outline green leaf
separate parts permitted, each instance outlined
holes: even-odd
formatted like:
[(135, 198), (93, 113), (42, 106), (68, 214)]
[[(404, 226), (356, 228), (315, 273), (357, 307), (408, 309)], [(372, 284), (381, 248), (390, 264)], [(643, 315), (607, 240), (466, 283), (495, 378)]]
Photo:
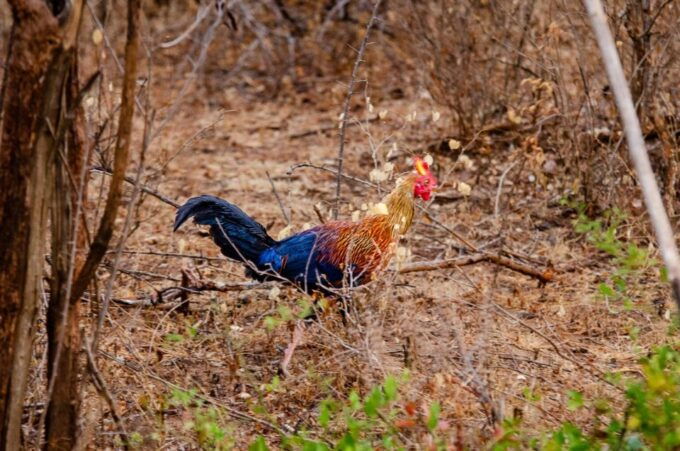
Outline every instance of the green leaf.
[(431, 404), (429, 411), (429, 414), (427, 422), (427, 427), (431, 432), (435, 430), (439, 422), (441, 410), (440, 404), (437, 401)]
[(331, 416), (331, 401), (325, 400), (321, 402), (319, 415), (318, 419), (319, 423), (323, 428), (327, 428), (329, 424)]
[(293, 315), (291, 310), (288, 306), (284, 305), (279, 305), (277, 309), (282, 321), (288, 321), (292, 319)]
[(325, 444), (320, 442), (312, 441), (305, 441), (302, 448), (303, 451), (329, 451), (329, 447)]
[(568, 394), (567, 408), (572, 411), (575, 411), (583, 406), (584, 402), (582, 394), (576, 391), (570, 390)]
[(263, 437), (259, 435), (254, 442), (249, 445), (248, 450), (251, 451), (269, 451), (269, 449)]
[(184, 339), (183, 335), (174, 333), (169, 333), (164, 336), (164, 339), (169, 342), (174, 343), (180, 342), (184, 340)]
[(180, 405), (185, 407), (189, 405), (194, 399), (197, 392), (195, 389), (191, 389), (188, 391), (177, 389), (173, 389), (171, 394), (171, 398), (170, 402), (174, 405)]
[(383, 387), (386, 399), (389, 402), (396, 400), (397, 396), (397, 392), (398, 388), (396, 379), (392, 376), (388, 376), (384, 382)]
[(371, 418), (376, 417), (378, 411), (384, 404), (384, 397), (381, 388), (375, 387), (366, 398), (364, 402), (364, 412)]
[(598, 290), (601, 295), (608, 298), (613, 298), (617, 295), (611, 286), (605, 283), (600, 283), (598, 286)]
[(352, 390), (349, 395), (348, 399), (350, 406), (351, 409), (356, 411), (357, 410), (361, 408), (361, 403), (360, 398), (356, 391)]
[(268, 331), (272, 331), (274, 329), (278, 326), (279, 322), (277, 319), (272, 316), (266, 316), (264, 319), (264, 324), (266, 328)]

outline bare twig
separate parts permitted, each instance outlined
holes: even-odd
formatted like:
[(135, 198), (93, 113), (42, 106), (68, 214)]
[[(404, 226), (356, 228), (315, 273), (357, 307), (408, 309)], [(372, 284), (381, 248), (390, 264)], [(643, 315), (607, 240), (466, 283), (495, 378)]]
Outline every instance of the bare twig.
[(329, 168), (321, 166), (308, 162), (303, 163), (299, 163), (291, 166), (287, 172), (288, 175), (292, 175), (297, 169), (306, 167), (320, 170), (335, 174), (343, 178), (368, 186), (372, 187), (376, 187), (378, 186), (366, 180), (356, 177), (343, 174), (339, 171)]
[(91, 343), (90, 344), (85, 337), (85, 342), (83, 347), (87, 356), (88, 368), (92, 377), (95, 387), (108, 404), (111, 415), (118, 428), (118, 433), (125, 449), (128, 449), (128, 442), (129, 444), (128, 434), (121, 418), (117, 411), (116, 404), (105, 380), (97, 367), (95, 359), (93, 355)]
[(414, 272), (430, 271), (434, 270), (451, 268), (465, 266), (485, 261), (488, 257), (484, 254), (481, 253), (470, 255), (448, 259), (411, 263), (404, 265), (398, 269), (398, 272), (402, 274)]
[(81, 297), (106, 251), (110, 240), (113, 234), (113, 227), (122, 195), (122, 183), (125, 178), (125, 171), (128, 163), (133, 119), (137, 68), (137, 57), (139, 42), (139, 28), (140, 4), (138, 0), (131, 0), (128, 5), (128, 22), (127, 39), (125, 51), (125, 73), (124, 77), (118, 131), (115, 148), (114, 170), (104, 213), (96, 235), (91, 245), (86, 261), (74, 281), (71, 296), (76, 299)]
[(641, 129), (629, 87), (626, 80), (614, 40), (610, 31), (602, 4), (600, 0), (584, 0), (585, 7), (588, 12), (593, 30), (601, 52), (603, 62), (607, 73), (618, 109), (628, 145), (629, 154), (635, 168), (641, 187), (646, 207), (658, 241), (659, 249), (667, 269), (671, 284), (673, 297), (680, 311), (680, 259), (674, 237), (673, 231), (664, 207), (663, 203), (649, 159)]
[(209, 2), (197, 11), (195, 19), (189, 27), (178, 36), (174, 39), (170, 41), (160, 43), (159, 46), (160, 48), (167, 49), (173, 47), (177, 45), (186, 39), (207, 16), (210, 12), (213, 7), (212, 3)]
[[(167, 253), (163, 252), (151, 251), (140, 251), (124, 250), (120, 253), (134, 255), (151, 255), (164, 257), (179, 258), (186, 258), (202, 260), (211, 261), (225, 261), (226, 257), (212, 257), (195, 254)], [(117, 251), (113, 250), (111, 251), (107, 251), (107, 253), (114, 253)]]
[(339, 210), (341, 186), (344, 157), (345, 134), (346, 130), (349, 112), (349, 107), (351, 99), (354, 93), (354, 87), (357, 74), (364, 55), (371, 29), (376, 21), (377, 15), (381, 0), (376, 0), (371, 17), (366, 27), (365, 35), (361, 43), (353, 69), (348, 87), (348, 91), (345, 100), (343, 109), (341, 126), (340, 131), (340, 141), (337, 162), (338, 160), (338, 172), (336, 182), (335, 203), (333, 209), (333, 218), (337, 220)]
[(604, 372), (594, 367), (589, 367), (575, 359), (565, 354), (555, 341), (537, 329), (528, 324), (509, 312), (505, 309), (493, 301), (492, 306), (496, 308), (502, 315), (512, 320), (536, 334), (548, 342), (558, 356), (572, 363), (587, 373), (593, 372), (595, 377), (610, 386), (620, 391), (625, 391), (609, 379)]
[(279, 195), (277, 191), (273, 181), (268, 171), (265, 172), (270, 183), (272, 190), (273, 193), (278, 203), (285, 220), (288, 226), (290, 223), (290, 218), (286, 210), (282, 200)]
[(471, 250), (475, 252), (479, 250), (477, 246), (472, 243), (454, 230), (444, 224), (440, 221), (429, 211), (421, 205), (417, 205), (417, 208), (421, 210), (431, 222), (435, 224), (440, 228), (451, 234), (452, 236), (465, 245)]
[(154, 114), (152, 109), (152, 113), (145, 118), (145, 126), (143, 144), (140, 150), (140, 156), (136, 176), (134, 182), (135, 184), (132, 196), (127, 206), (127, 210), (122, 232), (116, 247), (110, 274), (106, 287), (104, 297), (100, 309), (97, 322), (93, 331), (90, 346), (97, 353), (99, 336), (105, 320), (112, 295), (113, 289), (120, 263), (122, 252), (128, 237), (133, 217), (133, 208), (136, 203), (141, 191), (141, 179), (144, 168), (145, 157), (148, 144), (148, 140), (151, 130)]
[[(309, 136), (331, 131), (337, 130), (337, 123), (333, 123), (325, 124), (313, 129), (308, 129), (301, 131), (299, 131), (289, 134), (288, 137), (290, 140), (299, 139)], [(362, 122), (374, 122), (380, 119), (378, 115), (374, 115)], [(353, 122), (349, 123), (345, 126), (347, 127), (357, 126), (362, 123), (358, 121)]]
[(503, 172), (500, 177), (496, 194), (494, 206), (494, 218), (498, 217), (500, 210), (500, 199), (504, 182), (506, 177), (509, 172), (517, 163), (517, 160), (508, 166)]
[[(475, 254), (448, 259), (422, 262), (416, 262), (404, 265), (397, 269), (397, 273), (402, 274), (460, 267), (483, 262), (490, 262), (534, 278), (543, 283), (551, 282), (554, 277), (554, 272), (551, 267), (542, 271), (526, 264), (503, 256), (480, 252)], [(186, 286), (174, 286), (165, 288), (146, 298), (138, 299), (113, 299), (116, 303), (127, 306), (136, 307), (168, 306), (184, 294), (212, 291), (223, 292), (244, 291), (254, 289), (266, 289), (272, 286), (275, 282), (246, 282), (224, 283), (202, 280), (194, 280)]]
[[(180, 207), (180, 204), (155, 190), (144, 185), (140, 185), (141, 191), (150, 195), (167, 204), (172, 206), (176, 209)], [(102, 167), (95, 167), (90, 170), (96, 172), (110, 176), (113, 175), (112, 171)], [(124, 181), (132, 185), (136, 185), (135, 181), (132, 177), (124, 176)]]
[(205, 291), (230, 292), (239, 291), (244, 291), (254, 289), (265, 289), (271, 287), (272, 283), (262, 282), (250, 282), (220, 283), (209, 281), (203, 281), (201, 280), (186, 287), (174, 286), (165, 288), (146, 298), (138, 299), (113, 299), (116, 303), (127, 306), (142, 307), (148, 307), (171, 303), (181, 297), (183, 293), (197, 293)]
[(321, 224), (325, 224), (326, 221), (321, 210), (318, 204), (314, 204), (313, 208)]

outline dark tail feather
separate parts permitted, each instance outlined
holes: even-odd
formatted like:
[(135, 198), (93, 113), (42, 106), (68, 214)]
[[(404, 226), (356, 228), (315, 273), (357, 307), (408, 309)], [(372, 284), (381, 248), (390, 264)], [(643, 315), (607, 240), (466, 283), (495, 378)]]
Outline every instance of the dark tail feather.
[(276, 243), (267, 233), (264, 227), (250, 217), (235, 205), (214, 196), (203, 195), (188, 200), (184, 205), (180, 207), (177, 213), (174, 226), (175, 231), (186, 221), (193, 216), (196, 223), (203, 225), (209, 225), (212, 238), (219, 247), (224, 255), (235, 260), (241, 260), (245, 259), (256, 263), (261, 252)]

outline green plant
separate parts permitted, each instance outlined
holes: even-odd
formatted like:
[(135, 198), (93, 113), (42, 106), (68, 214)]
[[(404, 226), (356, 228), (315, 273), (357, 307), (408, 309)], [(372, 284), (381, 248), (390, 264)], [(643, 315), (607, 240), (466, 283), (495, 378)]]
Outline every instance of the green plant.
[(298, 299), (295, 311), (289, 307), (282, 304), (278, 306), (276, 314), (266, 316), (263, 321), (266, 328), (270, 332), (280, 326), (296, 319), (302, 319), (306, 318), (313, 313), (313, 303), (308, 299), (303, 298)]
[[(598, 294), (605, 299), (622, 302), (628, 309), (633, 305), (630, 295), (631, 289), (637, 288), (637, 281), (643, 272), (652, 267), (659, 267), (658, 261), (650, 257), (648, 250), (642, 248), (633, 242), (627, 242), (620, 238), (620, 227), (625, 224), (627, 216), (622, 210), (615, 208), (605, 211), (600, 218), (590, 218), (585, 212), (585, 205), (580, 203), (572, 204), (566, 203), (577, 210), (577, 217), (573, 224), (575, 232), (585, 236), (588, 242), (592, 243), (594, 247), (603, 252), (609, 257), (616, 268), (608, 279), (598, 285)], [(660, 276), (663, 278), (663, 271)]]
[(231, 449), (234, 445), (233, 436), (228, 429), (222, 426), (222, 416), (219, 408), (204, 406), (203, 400), (197, 396), (197, 391), (194, 389), (186, 390), (173, 389), (171, 394), (170, 403), (175, 406), (190, 410), (193, 416), (192, 420), (185, 422), (184, 427), (195, 432), (197, 440), (202, 449), (221, 450)]
[(197, 328), (189, 322), (185, 320), (185, 329), (183, 334), (179, 333), (168, 333), (163, 336), (164, 340), (169, 343), (177, 343), (182, 342), (186, 339), (192, 339), (197, 337), (199, 333)]
[(600, 450), (611, 449), (632, 451), (645, 449), (652, 450), (677, 449), (680, 445), (680, 352), (666, 345), (641, 361), (643, 378), (629, 380), (623, 383), (625, 387), (625, 408), (621, 411), (617, 411), (611, 407), (611, 401), (603, 399), (587, 402), (580, 393), (572, 391), (568, 393), (568, 406), (569, 410), (586, 409), (592, 425), (590, 429), (586, 430), (570, 422), (563, 423), (559, 428), (547, 432), (540, 437), (533, 437), (522, 430), (520, 419), (506, 419), (503, 424), (503, 430), (491, 447), (495, 450), (537, 448), (550, 451), (565, 450)]
[[(432, 436), (439, 449), (443, 447), (443, 441), (437, 440), (435, 434), (440, 423), (441, 408), (438, 402), (431, 403), (428, 415), (418, 415), (412, 403), (406, 403), (403, 409), (399, 409), (399, 387), (409, 376), (405, 373), (400, 377), (388, 376), (383, 383), (374, 387), (363, 397), (356, 391), (352, 390), (346, 400), (326, 399), (319, 403), (317, 421), (323, 430), (322, 438), (314, 437), (309, 432), (304, 430), (292, 435), (282, 437), (282, 445), (288, 449), (299, 449), (305, 451), (324, 451), (328, 450), (355, 451), (379, 449), (398, 450), (407, 448), (409, 444), (405, 443), (403, 429), (419, 428)], [(269, 450), (262, 436), (258, 438), (250, 444), (249, 450), (256, 451)]]

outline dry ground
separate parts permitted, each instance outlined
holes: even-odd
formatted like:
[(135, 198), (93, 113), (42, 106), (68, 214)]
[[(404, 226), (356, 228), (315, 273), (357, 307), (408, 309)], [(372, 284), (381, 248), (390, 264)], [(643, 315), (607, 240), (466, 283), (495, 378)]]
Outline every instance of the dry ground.
[[(501, 192), (498, 217), (494, 215), (499, 178), (512, 160), (511, 155), (484, 155), (470, 150), (466, 157), (435, 155), (442, 189), (427, 211), (471, 242), (492, 250), (509, 249), (538, 269), (554, 265), (555, 280), (545, 286), (526, 276), (491, 264), (386, 277), (354, 295), (354, 308), (346, 321), (332, 308), (309, 325), (291, 363), (289, 376), (272, 385), (292, 329), (282, 306), (298, 312), (304, 296), (290, 288), (190, 295), (189, 313), (161, 307), (130, 307), (114, 303), (102, 337), (100, 366), (127, 430), (139, 432), (144, 449), (177, 449), (196, 446), (197, 436), (191, 426), (195, 409), (178, 407), (169, 402), (174, 388), (193, 389), (217, 406), (218, 421), (232, 438), (235, 449), (242, 449), (260, 433), (276, 449), (280, 434), (255, 419), (272, 423), (287, 431), (305, 429), (317, 437), (325, 432), (317, 425), (318, 405), (325, 398), (345, 399), (352, 388), (363, 394), (387, 375), (408, 372), (397, 407), (414, 405), (425, 413), (434, 400), (442, 404), (441, 436), (474, 448), (494, 434), (487, 424), (491, 406), (480, 401), (486, 394), (503, 416), (522, 416), (529, 430), (541, 431), (567, 420), (586, 421), (567, 408), (567, 391), (578, 390), (587, 399), (619, 396), (603, 379), (604, 372), (637, 372), (636, 360), (652, 346), (663, 341), (669, 324), (652, 301), (667, 298), (651, 273), (635, 293), (633, 310), (607, 303), (596, 295), (597, 284), (615, 269), (573, 230), (570, 211), (556, 203), (564, 189), (555, 178), (545, 187), (529, 180), (527, 170), (510, 171)], [(268, 179), (269, 172), (297, 231), (318, 221), (312, 205), (320, 202), (326, 214), (333, 198), (334, 176), (308, 167), (288, 173), (290, 166), (307, 161), (321, 165), (332, 163), (337, 151), (337, 104), (331, 108), (319, 100), (302, 106), (286, 99), (262, 103), (234, 90), (225, 93), (230, 111), (198, 103), (184, 106), (151, 150), (169, 164), (148, 182), (165, 195), (180, 202), (195, 194), (214, 194), (236, 203), (277, 235), (286, 225)], [(164, 287), (178, 285), (182, 269), (192, 269), (207, 281), (244, 281), (240, 265), (221, 259), (179, 258), (165, 253), (219, 257), (216, 246), (192, 224), (173, 234), (174, 208), (147, 195), (139, 211), (138, 228), (127, 242), (114, 292), (115, 299), (145, 298)], [(384, 109), (388, 114), (381, 120), (365, 121), (348, 129), (347, 173), (366, 179), (373, 168), (372, 150), (383, 156), (391, 148), (400, 171), (406, 169), (405, 159), (441, 128), (432, 118), (433, 106), (427, 99), (382, 100), (370, 113), (360, 101), (354, 117), (371, 119)], [(463, 243), (422, 215), (403, 243), (412, 262), (456, 256)], [(85, 399), (85, 428), (98, 447), (115, 446), (117, 426), (109, 419), (105, 402), (88, 390)], [(380, 193), (357, 183), (344, 184), (342, 217), (348, 217), (364, 203), (379, 200)], [(413, 443), (429, 443), (424, 427), (404, 430)], [(473, 186), (470, 197), (461, 196), (455, 186), (461, 181)], [(320, 84), (312, 98), (323, 99), (329, 84)], [(102, 287), (109, 270), (101, 269)], [(321, 131), (297, 138), (302, 131)], [(386, 181), (381, 188), (389, 190), (393, 181)]]
[[(605, 381), (605, 373), (637, 374), (637, 359), (665, 340), (670, 324), (667, 313), (668, 296), (653, 268), (634, 279), (630, 289), (633, 309), (599, 298), (596, 287), (616, 270), (612, 262), (573, 230), (574, 211), (558, 203), (568, 189), (559, 160), (544, 180), (536, 180), (522, 152), (489, 136), (461, 151), (434, 154), (441, 189), (401, 244), (412, 262), (459, 256), (466, 245), (431, 219), (435, 218), (476, 246), (493, 252), (510, 251), (519, 260), (541, 270), (553, 267), (555, 278), (546, 285), (515, 271), (487, 263), (452, 269), (396, 275), (392, 272), (356, 293), (347, 319), (331, 307), (308, 325), (290, 366), (290, 376), (278, 378), (279, 365), (293, 328), (288, 312), (298, 313), (309, 299), (292, 288), (192, 294), (188, 311), (165, 305), (146, 307), (113, 303), (101, 337), (99, 366), (127, 431), (138, 433), (138, 445), (145, 449), (192, 449), (198, 447), (194, 403), (185, 408), (171, 402), (174, 390), (191, 390), (216, 409), (217, 423), (225, 430), (234, 449), (244, 449), (260, 433), (273, 450), (280, 446), (279, 428), (286, 432), (306, 430), (314, 437), (333, 436), (318, 425), (319, 404), (326, 398), (345, 400), (352, 389), (364, 394), (388, 375), (408, 375), (395, 408), (426, 416), (432, 402), (441, 403), (440, 437), (471, 449), (479, 448), (498, 432), (488, 425), (493, 410), (502, 417), (521, 416), (528, 430), (539, 433), (569, 420), (587, 427), (590, 416), (567, 408), (567, 392), (575, 389), (588, 401), (606, 397), (621, 401), (621, 393)], [(286, 86), (277, 100), (265, 100), (267, 86), (247, 77), (226, 89), (209, 76), (200, 77), (149, 149), (143, 177), (146, 184), (180, 203), (197, 194), (214, 194), (235, 203), (277, 235), (287, 226), (267, 175), (271, 176), (296, 232), (319, 222), (314, 204), (327, 216), (334, 198), (334, 175), (309, 167), (288, 171), (299, 162), (332, 167), (338, 150), (338, 117), (346, 88), (336, 77), (305, 78), (303, 89)], [(179, 285), (183, 270), (190, 270), (209, 282), (243, 282), (242, 266), (221, 258), (215, 245), (191, 223), (173, 234), (174, 207), (145, 194), (133, 222), (134, 234), (127, 240), (113, 291), (114, 299), (146, 299), (162, 288)], [(372, 109), (362, 91), (356, 96), (347, 140), (346, 173), (368, 180), (376, 154), (382, 162), (388, 153), (400, 172), (408, 169), (406, 157), (420, 152), (432, 140), (446, 135), (451, 118), (425, 94), (393, 85), (390, 74), (384, 74), (378, 87), (371, 85)], [(90, 385), (84, 384), (83, 441), (93, 448), (118, 447), (116, 426), (105, 403)], [(184, 83), (173, 75), (178, 55), (158, 55), (152, 99), (162, 121)], [(344, 183), (341, 216), (348, 218), (364, 204), (377, 201), (394, 183), (390, 178), (376, 189), (351, 181)], [(26, 426), (27, 437), (33, 441), (43, 398), (44, 343), (36, 354)], [(425, 427), (418, 425), (401, 431), (413, 448), (425, 448), (432, 440)], [(648, 242), (641, 219), (630, 220), (622, 235), (643, 245)], [(95, 173), (89, 206), (100, 206), (105, 186), (103, 176)], [(114, 258), (111, 254), (99, 272), (99, 291), (104, 290)], [(93, 300), (82, 307), (93, 323), (100, 305)], [(136, 153), (142, 138), (143, 120), (136, 118)], [(460, 194), (460, 181), (473, 187), (469, 196)], [(44, 340), (44, 323), (40, 323), (39, 341)]]

